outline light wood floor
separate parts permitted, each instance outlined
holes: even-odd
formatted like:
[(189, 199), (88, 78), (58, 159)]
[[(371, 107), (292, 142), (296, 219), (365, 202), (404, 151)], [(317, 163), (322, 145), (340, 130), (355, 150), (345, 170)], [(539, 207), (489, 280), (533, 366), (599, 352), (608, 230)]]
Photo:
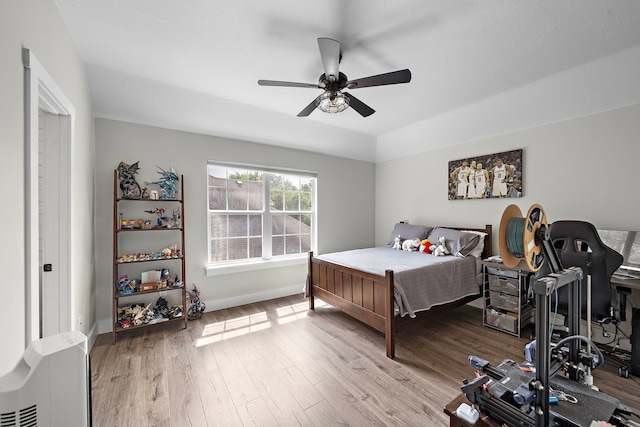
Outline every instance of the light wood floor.
[[(386, 359), (383, 336), (318, 300), (315, 312), (309, 312), (303, 296), (293, 296), (205, 314), (201, 320), (190, 322), (186, 330), (178, 323), (120, 333), (114, 346), (110, 334), (99, 335), (91, 354), (93, 426), (259, 426), (401, 425), (444, 426), (449, 424), (442, 408), (460, 393), (461, 379), (473, 377), (474, 372), (467, 360), (469, 355), (477, 355), (496, 365), (507, 357), (520, 362), (526, 338), (520, 339), (482, 326), (480, 309), (468, 306), (459, 307), (446, 316), (397, 335), (397, 359)], [(594, 384), (640, 413), (640, 378), (623, 379), (617, 375), (617, 365), (608, 362), (594, 372)]]

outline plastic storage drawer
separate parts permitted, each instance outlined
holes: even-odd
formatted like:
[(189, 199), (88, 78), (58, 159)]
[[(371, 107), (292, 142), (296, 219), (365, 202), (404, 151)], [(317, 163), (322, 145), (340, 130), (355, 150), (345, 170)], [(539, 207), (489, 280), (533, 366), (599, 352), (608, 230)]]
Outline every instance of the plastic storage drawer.
[(511, 295), (519, 295), (519, 282), (518, 278), (514, 278), (492, 275), (488, 276), (489, 285), (489, 289), (492, 291), (510, 294)]
[(520, 298), (516, 295), (511, 295), (493, 291), (490, 291), (490, 306), (517, 313), (520, 311), (520, 304), (521, 306)]
[(492, 309), (486, 309), (486, 323), (491, 326), (513, 333), (516, 333), (518, 329), (518, 317), (496, 311)]
[(519, 272), (516, 270), (505, 269), (497, 267), (490, 266), (486, 266), (486, 273), (490, 275), (500, 276), (505, 277), (516, 278), (516, 280), (519, 276)]

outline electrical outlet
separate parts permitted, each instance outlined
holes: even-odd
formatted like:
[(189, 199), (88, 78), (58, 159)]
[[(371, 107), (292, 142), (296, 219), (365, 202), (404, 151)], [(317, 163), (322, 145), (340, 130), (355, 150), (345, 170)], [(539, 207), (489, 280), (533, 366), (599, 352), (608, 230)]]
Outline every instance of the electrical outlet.
[(83, 318), (84, 317), (80, 316), (78, 318), (78, 325), (82, 325), (83, 323)]

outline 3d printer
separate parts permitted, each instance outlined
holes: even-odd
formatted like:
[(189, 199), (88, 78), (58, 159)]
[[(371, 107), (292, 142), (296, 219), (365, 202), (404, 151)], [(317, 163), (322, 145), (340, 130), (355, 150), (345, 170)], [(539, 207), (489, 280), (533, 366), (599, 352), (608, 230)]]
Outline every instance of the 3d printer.
[[(476, 369), (477, 375), (472, 381), (463, 381), (462, 390), (468, 399), (484, 414), (510, 426), (591, 426), (594, 420), (603, 421), (620, 426), (640, 426), (631, 417), (640, 417), (618, 401), (592, 387), (591, 371), (603, 363), (604, 359), (602, 354), (589, 338), (579, 335), (581, 312), (581, 288), (584, 271), (579, 267), (563, 268), (551, 241), (546, 215), (540, 205), (533, 205), (524, 219), (517, 205), (509, 205), (501, 218), (499, 238), (500, 254), (506, 267), (514, 268), (523, 258), (532, 271), (538, 271), (546, 261), (550, 273), (538, 278), (530, 285), (535, 305), (535, 332), (536, 340), (525, 348), (528, 363), (520, 364), (507, 359), (495, 367), (478, 356), (469, 356), (470, 364)], [(551, 343), (550, 318), (551, 298), (560, 289), (566, 290), (567, 300), (567, 336), (554, 344)]]

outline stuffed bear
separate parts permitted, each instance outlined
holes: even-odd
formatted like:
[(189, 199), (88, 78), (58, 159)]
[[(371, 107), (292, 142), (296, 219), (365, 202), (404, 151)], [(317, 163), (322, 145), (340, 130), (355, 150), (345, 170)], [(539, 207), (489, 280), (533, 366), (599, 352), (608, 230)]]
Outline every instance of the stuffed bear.
[(420, 239), (416, 238), (414, 239), (409, 239), (405, 240), (402, 244), (402, 249), (406, 251), (417, 251), (420, 245)]
[(419, 249), (420, 252), (429, 253), (429, 254), (432, 253), (430, 247), (431, 249), (431, 242), (427, 239), (425, 239), (421, 241), (421, 243)]
[(441, 256), (448, 255), (449, 251), (447, 250), (445, 242), (446, 242), (446, 238), (444, 236), (440, 236), (438, 239), (438, 244), (436, 245), (431, 245), (430, 249), (435, 256)]
[(400, 235), (399, 235), (395, 237), (395, 242), (392, 248), (395, 249), (402, 250), (402, 239)]

